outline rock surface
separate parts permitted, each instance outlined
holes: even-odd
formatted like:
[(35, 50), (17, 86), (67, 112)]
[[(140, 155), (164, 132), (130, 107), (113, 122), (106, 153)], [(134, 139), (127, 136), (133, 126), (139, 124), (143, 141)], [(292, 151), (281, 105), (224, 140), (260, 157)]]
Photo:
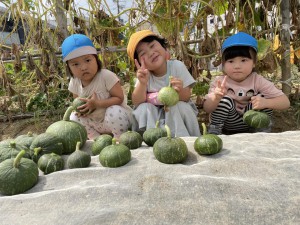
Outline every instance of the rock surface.
[[(102, 167), (98, 160), (98, 156), (93, 156), (90, 167), (82, 169), (67, 169), (47, 175), (40, 174), (38, 184), (25, 193), (13, 196), (6, 196), (0, 195), (0, 225), (11, 225), (27, 224), (52, 225), (71, 225), (82, 224), (86, 225), (105, 224), (186, 224), (219, 224), (300, 224), (300, 131), (291, 131), (282, 133), (274, 133), (238, 134), (230, 136), (221, 135), (223, 142), (223, 149), (220, 153), (210, 156), (201, 156), (197, 154), (193, 147), (196, 137), (183, 138), (187, 143), (189, 150), (188, 158), (184, 163), (171, 165), (163, 164), (157, 161), (153, 155), (152, 148), (145, 145), (138, 149), (132, 151), (132, 160), (124, 166), (117, 168), (108, 168)], [(83, 148), (90, 153), (91, 142), (87, 142)]]

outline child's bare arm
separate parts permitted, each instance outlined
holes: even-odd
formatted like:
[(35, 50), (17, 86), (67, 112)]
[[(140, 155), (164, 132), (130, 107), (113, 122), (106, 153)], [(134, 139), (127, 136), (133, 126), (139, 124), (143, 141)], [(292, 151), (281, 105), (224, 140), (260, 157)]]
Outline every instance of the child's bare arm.
[(286, 95), (282, 95), (274, 98), (267, 99), (260, 96), (253, 96), (251, 99), (253, 109), (258, 109), (256, 110), (267, 108), (271, 109), (282, 110), (286, 109), (290, 107), (290, 102), (287, 96)]

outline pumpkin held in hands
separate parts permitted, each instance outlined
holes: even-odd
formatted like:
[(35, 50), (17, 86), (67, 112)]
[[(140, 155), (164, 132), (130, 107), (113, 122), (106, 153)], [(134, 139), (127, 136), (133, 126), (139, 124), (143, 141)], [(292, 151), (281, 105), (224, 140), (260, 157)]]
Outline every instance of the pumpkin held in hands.
[(203, 133), (203, 135), (197, 138), (194, 143), (194, 148), (199, 155), (211, 155), (220, 152), (223, 147), (223, 143), (221, 138), (218, 136), (214, 134), (207, 134), (207, 130), (205, 125), (206, 124), (202, 123)]
[(165, 126), (167, 134), (167, 137), (163, 137), (157, 140), (154, 145), (153, 147), (153, 151), (155, 158), (159, 161), (163, 163), (169, 164), (173, 164), (183, 162), (187, 157), (188, 153), (188, 149), (186, 144), (183, 139), (179, 138), (180, 137), (173, 138), (171, 137), (171, 133), (169, 128), (166, 124)]
[[(165, 106), (165, 110), (168, 111), (168, 107), (173, 106), (177, 104), (179, 100), (179, 95), (177, 91), (171, 86), (171, 83), (169, 83), (169, 86), (161, 88), (159, 92), (157, 97), (160, 102)], [(172, 79), (171, 75), (170, 78), (171, 79)]]
[(244, 123), (248, 124), (247, 125), (256, 129), (267, 128), (270, 124), (270, 118), (267, 113), (261, 111), (253, 110), (248, 110), (248, 111), (244, 113), (243, 118)]
[(39, 173), (37, 165), (31, 160), (23, 157), (26, 151), (21, 150), (15, 158), (7, 159), (0, 164), (0, 193), (6, 195), (14, 195), (22, 193), (32, 188), (38, 181), (38, 177)]

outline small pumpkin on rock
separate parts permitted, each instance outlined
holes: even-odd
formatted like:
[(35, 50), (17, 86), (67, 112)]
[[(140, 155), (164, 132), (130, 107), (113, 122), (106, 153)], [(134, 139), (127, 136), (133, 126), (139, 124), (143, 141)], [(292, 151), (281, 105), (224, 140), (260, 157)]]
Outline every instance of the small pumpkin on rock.
[(198, 154), (203, 155), (210, 155), (218, 153), (222, 150), (223, 146), (223, 142), (221, 138), (218, 136), (214, 134), (207, 134), (207, 129), (204, 123), (202, 123), (203, 133), (203, 135), (197, 138), (194, 143), (194, 148)]
[(261, 111), (253, 110), (248, 110), (248, 111), (244, 113), (243, 118), (244, 123), (248, 124), (247, 125), (256, 129), (267, 128), (270, 124), (270, 118), (267, 113)]
[(68, 168), (72, 169), (73, 168), (84, 168), (89, 166), (91, 161), (91, 156), (87, 153), (81, 150), (80, 149), (80, 142), (77, 142), (76, 149), (68, 158), (67, 160), (67, 164)]
[(131, 159), (131, 152), (129, 148), (125, 145), (120, 143), (121, 144), (117, 144), (115, 139), (113, 137), (112, 141), (112, 145), (110, 145), (106, 147), (100, 152), (99, 156), (99, 160), (102, 166), (106, 167), (110, 167), (113, 168), (122, 166), (128, 163)]
[(91, 147), (91, 152), (92, 150), (93, 155), (99, 155), (102, 150), (107, 146), (111, 145), (112, 143), (112, 139), (113, 139), (111, 135), (105, 134), (103, 134), (101, 135), (95, 139)]
[(61, 138), (63, 143), (64, 148), (63, 154), (65, 153), (66, 154), (74, 152), (76, 148), (76, 145), (78, 141), (81, 143), (81, 147), (84, 145), (87, 139), (87, 132), (84, 126), (78, 122), (72, 121), (70, 119), (71, 112), (74, 110), (74, 106), (70, 106), (66, 111), (64, 115), (63, 119), (64, 120), (58, 121), (52, 124), (46, 129), (46, 133), (50, 133), (55, 134)]
[[(170, 82), (169, 81), (169, 85), (160, 89), (160, 91), (158, 93), (158, 99), (164, 106), (165, 111), (168, 111), (168, 107), (173, 106), (177, 104), (179, 100), (179, 95), (177, 91), (172, 87)], [(170, 81), (172, 78), (172, 76), (170, 76)]]
[(144, 141), (147, 145), (152, 147), (157, 140), (162, 137), (167, 137), (167, 132), (166, 130), (159, 127), (159, 121), (156, 122), (156, 127), (154, 128), (150, 128), (146, 130), (143, 134), (143, 139)]
[(14, 195), (22, 193), (32, 188), (38, 181), (38, 177), (39, 173), (37, 165), (31, 160), (23, 157), (26, 152), (22, 149), (15, 158), (7, 159), (0, 164), (0, 193), (4, 195)]
[(171, 136), (171, 132), (168, 126), (166, 124), (165, 126), (167, 134), (167, 137), (163, 137), (157, 140), (154, 145), (153, 147), (153, 151), (155, 158), (159, 161), (163, 163), (170, 164), (180, 163), (184, 161), (187, 158), (188, 154), (188, 149), (186, 144), (184, 140), (178, 137), (172, 138)]
[(143, 139), (141, 135), (138, 132), (134, 131), (128, 131), (120, 135), (119, 141), (120, 143), (125, 145), (130, 149), (136, 149), (142, 146)]
[(54, 153), (49, 153), (51, 154), (45, 154), (40, 157), (38, 161), (38, 168), (46, 174), (49, 174), (58, 171), (63, 170), (64, 166), (64, 161), (62, 157), (61, 156)]

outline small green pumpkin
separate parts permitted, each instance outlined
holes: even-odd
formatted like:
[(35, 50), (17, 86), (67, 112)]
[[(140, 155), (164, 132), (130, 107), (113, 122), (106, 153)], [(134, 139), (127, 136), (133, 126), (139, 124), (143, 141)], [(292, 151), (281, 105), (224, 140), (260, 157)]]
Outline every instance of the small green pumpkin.
[(146, 130), (143, 134), (143, 139), (144, 141), (147, 145), (152, 147), (157, 140), (162, 137), (167, 137), (167, 133), (166, 130), (159, 127), (159, 121), (156, 122), (156, 127), (154, 128), (150, 128)]
[(142, 146), (143, 139), (141, 135), (138, 132), (134, 131), (128, 131), (120, 135), (119, 141), (120, 143), (125, 145), (130, 149), (136, 149)]
[(131, 152), (129, 148), (123, 144), (117, 144), (115, 139), (113, 137), (112, 141), (112, 145), (110, 145), (106, 147), (100, 152), (99, 157), (99, 161), (103, 167), (109, 167), (113, 168), (122, 166), (128, 163), (131, 159)]
[[(37, 135), (35, 139), (33, 141), (30, 146), (30, 153), (31, 157), (35, 156), (33, 155), (40, 156), (44, 154), (53, 153), (51, 152), (58, 154), (58, 155), (62, 155), (63, 149), (64, 145), (63, 147), (62, 139), (57, 136), (57, 135), (50, 133), (42, 133), (38, 135)], [(34, 150), (37, 149), (40, 148), (39, 150)]]
[(186, 144), (183, 139), (182, 139), (178, 137), (173, 138), (171, 137), (171, 133), (169, 128), (166, 124), (165, 126), (167, 133), (167, 137), (163, 137), (157, 140), (154, 145), (153, 147), (153, 151), (155, 158), (159, 161), (163, 163), (170, 164), (180, 163), (184, 161), (187, 158), (188, 154), (188, 149)]
[(261, 111), (253, 110), (248, 110), (248, 111), (244, 113), (243, 118), (244, 123), (248, 124), (247, 125), (256, 129), (267, 128), (270, 124), (270, 118), (267, 113)]
[(84, 126), (78, 122), (72, 121), (70, 119), (71, 112), (75, 109), (71, 105), (66, 111), (64, 115), (63, 120), (59, 121), (56, 122), (52, 124), (46, 129), (46, 133), (50, 133), (55, 134), (61, 138), (63, 143), (63, 150), (64, 148), (63, 154), (68, 154), (74, 152), (76, 148), (76, 145), (78, 141), (81, 143), (81, 147), (86, 143), (87, 137), (87, 132)]
[(29, 149), (32, 142), (35, 138), (37, 135), (31, 132), (29, 132), (26, 134), (20, 135), (15, 138), (16, 143), (20, 144), (21, 145), (25, 146)]
[(67, 164), (68, 168), (72, 169), (75, 168), (84, 168), (89, 166), (91, 161), (91, 156), (87, 153), (83, 151), (80, 150), (80, 147), (81, 143), (79, 142), (77, 142), (76, 149), (68, 158), (67, 160)]
[[(165, 110), (168, 111), (168, 107), (173, 106), (177, 104), (179, 100), (179, 95), (177, 91), (172, 87), (170, 82), (169, 81), (169, 86), (168, 86), (161, 88), (159, 92), (157, 97), (160, 102), (165, 106)], [(172, 79), (172, 76), (170, 76), (170, 80)]]
[(207, 134), (207, 129), (204, 123), (202, 123), (203, 133), (203, 135), (197, 138), (194, 143), (194, 148), (198, 154), (203, 155), (210, 155), (218, 153), (222, 150), (223, 146), (223, 142), (221, 138), (218, 136), (214, 134)]
[(23, 157), (26, 152), (22, 149), (15, 158), (7, 159), (0, 164), (0, 193), (4, 195), (14, 195), (23, 193), (28, 190), (32, 188), (38, 181), (38, 177), (39, 173), (37, 165), (31, 160)]
[(24, 158), (30, 158), (29, 150), (26, 146), (16, 143), (14, 139), (8, 139), (10, 140), (5, 140), (0, 142), (0, 163), (7, 159), (14, 158), (16, 157), (21, 150), (25, 150)]
[(50, 154), (45, 154), (40, 157), (38, 161), (38, 168), (46, 174), (49, 174), (54, 172), (59, 171), (64, 169), (64, 161), (62, 157), (61, 156), (54, 153), (48, 153)]
[(84, 98), (88, 98), (86, 97), (78, 97), (74, 99), (72, 103), (72, 107), (73, 106), (75, 111), (81, 114), (90, 114), (91, 112), (92, 111), (83, 112), (78, 109), (78, 107), (82, 106), (82, 105), (86, 104), (86, 102), (80, 99)]
[(112, 143), (112, 139), (113, 139), (111, 135), (105, 134), (103, 134), (101, 135), (95, 139), (93, 143), (92, 142), (91, 150), (93, 155), (99, 155), (102, 150), (107, 146), (111, 145)]

